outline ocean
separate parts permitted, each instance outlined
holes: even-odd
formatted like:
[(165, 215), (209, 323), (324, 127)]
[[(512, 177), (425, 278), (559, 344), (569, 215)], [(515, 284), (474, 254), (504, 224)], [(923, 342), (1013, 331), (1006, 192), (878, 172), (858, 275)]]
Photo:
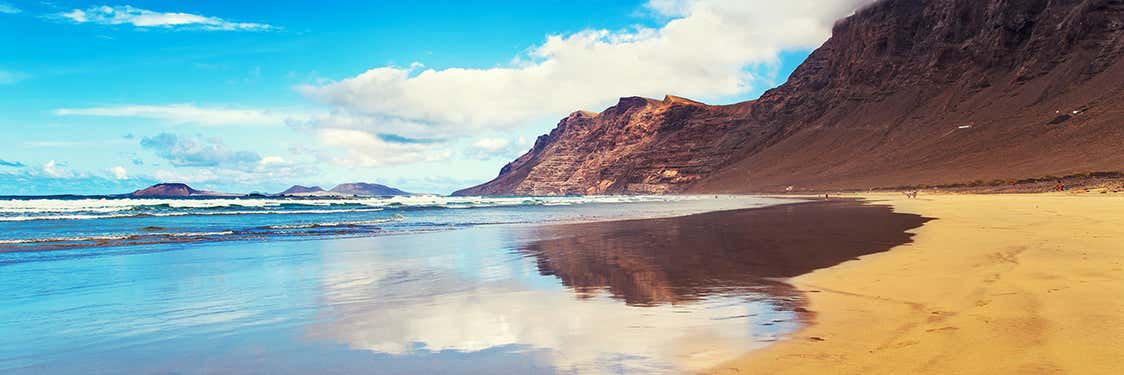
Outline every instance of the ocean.
[[(575, 197), (454, 197), (425, 196), (349, 199), (127, 199), (110, 197), (50, 199), (0, 198), (0, 373), (400, 373), (678, 373), (702, 370), (778, 340), (800, 327), (798, 291), (760, 271), (763, 261), (790, 264), (757, 256), (755, 238), (734, 236), (763, 218), (706, 215), (687, 221), (678, 218), (697, 213), (771, 206), (794, 202), (782, 198), (703, 196)], [(761, 236), (767, 248), (776, 241)]]
[(324, 198), (220, 198), (140, 199), (108, 197), (0, 197), (0, 252), (119, 246), (147, 244), (223, 241), (301, 239), (315, 237), (361, 237), (456, 229), (482, 225), (517, 224), (646, 218), (701, 212), (718, 208), (733, 209), (767, 205), (775, 200), (725, 196), (492, 197), (403, 196), (342, 199)]

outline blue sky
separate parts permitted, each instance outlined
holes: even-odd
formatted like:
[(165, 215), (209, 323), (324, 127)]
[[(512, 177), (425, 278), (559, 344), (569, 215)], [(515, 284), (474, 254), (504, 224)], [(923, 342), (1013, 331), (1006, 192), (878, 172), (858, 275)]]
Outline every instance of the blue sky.
[(196, 1), (54, 2), (0, 0), (0, 128), (6, 133), (0, 144), (0, 195), (127, 192), (159, 181), (186, 182), (198, 188), (234, 192), (279, 191), (293, 184), (326, 186), (353, 181), (384, 183), (412, 191), (444, 193), (493, 178), (501, 166), (526, 150), (533, 140), (574, 109), (602, 110), (620, 96), (677, 94), (719, 104), (751, 99), (780, 81), (829, 35), (832, 21), (851, 12), (862, 1), (769, 3), (696, 0), (487, 2), (483, 1), (317, 2)]

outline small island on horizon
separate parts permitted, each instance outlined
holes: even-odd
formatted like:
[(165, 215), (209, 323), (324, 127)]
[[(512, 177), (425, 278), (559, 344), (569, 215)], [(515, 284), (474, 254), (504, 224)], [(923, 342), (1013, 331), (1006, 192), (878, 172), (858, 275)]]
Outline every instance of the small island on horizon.
[(308, 187), (300, 185), (295, 185), (279, 193), (273, 194), (250, 193), (246, 194), (221, 192), (194, 189), (185, 183), (161, 183), (129, 193), (118, 195), (133, 198), (214, 198), (256, 196), (279, 197), (317, 197), (332, 198), (355, 197), (403, 196), (418, 195), (381, 184), (357, 182), (340, 184), (330, 190), (325, 190), (319, 186)]

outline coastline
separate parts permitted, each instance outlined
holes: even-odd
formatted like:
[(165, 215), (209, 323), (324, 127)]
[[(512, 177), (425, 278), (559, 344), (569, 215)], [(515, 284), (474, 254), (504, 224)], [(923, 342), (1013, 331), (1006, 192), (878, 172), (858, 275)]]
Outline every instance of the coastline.
[(924, 194), (910, 201), (897, 193), (853, 195), (874, 203), (891, 205), (895, 211), (937, 218), (914, 231), (914, 242), (790, 279), (788, 283), (807, 293), (808, 305), (816, 320), (788, 339), (711, 369), (709, 373), (861, 373), (866, 374), (933, 373), (1111, 373), (1124, 353), (1124, 284), (1124, 199), (1115, 195), (1071, 194), (982, 195), (974, 194)]

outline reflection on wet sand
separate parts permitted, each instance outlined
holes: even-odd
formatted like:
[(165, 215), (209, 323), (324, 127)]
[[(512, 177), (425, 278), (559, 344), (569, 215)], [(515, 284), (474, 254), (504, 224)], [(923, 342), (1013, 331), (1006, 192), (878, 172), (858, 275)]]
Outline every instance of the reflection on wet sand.
[[(700, 369), (740, 355), (797, 328), (799, 293), (775, 278), (791, 276), (908, 242), (910, 235), (904, 232), (926, 221), (922, 217), (892, 213), (888, 207), (862, 205), (851, 201), (833, 201), (663, 219), (564, 225), (527, 228), (492, 228), (425, 236), (401, 237), (378, 242), (388, 250), (328, 252), (332, 264), (348, 265), (331, 271), (324, 285), (324, 317), (308, 331), (311, 339), (344, 342), (350, 347), (405, 358), (444, 352), (476, 353), (501, 348), (524, 354), (527, 360), (558, 372), (605, 373), (628, 372), (677, 372)], [(388, 249), (410, 249), (408, 253)]]
[[(491, 228), (421, 236), (407, 236), (382, 239), (377, 249), (331, 251), (329, 263), (346, 266), (332, 269), (324, 281), (320, 322), (308, 328), (306, 336), (313, 340), (345, 343), (351, 348), (423, 361), (438, 353), (483, 353), (500, 349), (521, 355), (506, 360), (534, 361), (536, 367), (558, 372), (599, 373), (635, 372), (642, 373), (675, 373), (687, 369), (703, 369), (718, 361), (734, 358), (798, 327), (793, 313), (775, 308), (767, 301), (747, 303), (743, 296), (718, 297), (679, 306), (628, 306), (606, 295), (578, 299), (553, 277), (540, 275), (534, 261), (521, 255), (517, 247), (526, 240), (524, 228)], [(459, 373), (436, 362), (431, 369)]]
[(911, 234), (905, 231), (921, 226), (928, 219), (915, 215), (893, 213), (889, 206), (863, 205), (850, 199), (779, 206), (758, 209), (708, 213), (674, 218), (547, 226), (536, 229), (533, 236), (541, 239), (528, 244), (521, 251), (535, 258), (541, 273), (555, 276), (581, 296), (594, 295), (602, 289), (631, 305), (679, 304), (698, 300), (714, 294), (736, 294), (765, 295), (778, 302), (790, 302), (798, 295), (791, 287), (775, 279), (794, 276), (868, 254), (884, 251), (910, 241)]

